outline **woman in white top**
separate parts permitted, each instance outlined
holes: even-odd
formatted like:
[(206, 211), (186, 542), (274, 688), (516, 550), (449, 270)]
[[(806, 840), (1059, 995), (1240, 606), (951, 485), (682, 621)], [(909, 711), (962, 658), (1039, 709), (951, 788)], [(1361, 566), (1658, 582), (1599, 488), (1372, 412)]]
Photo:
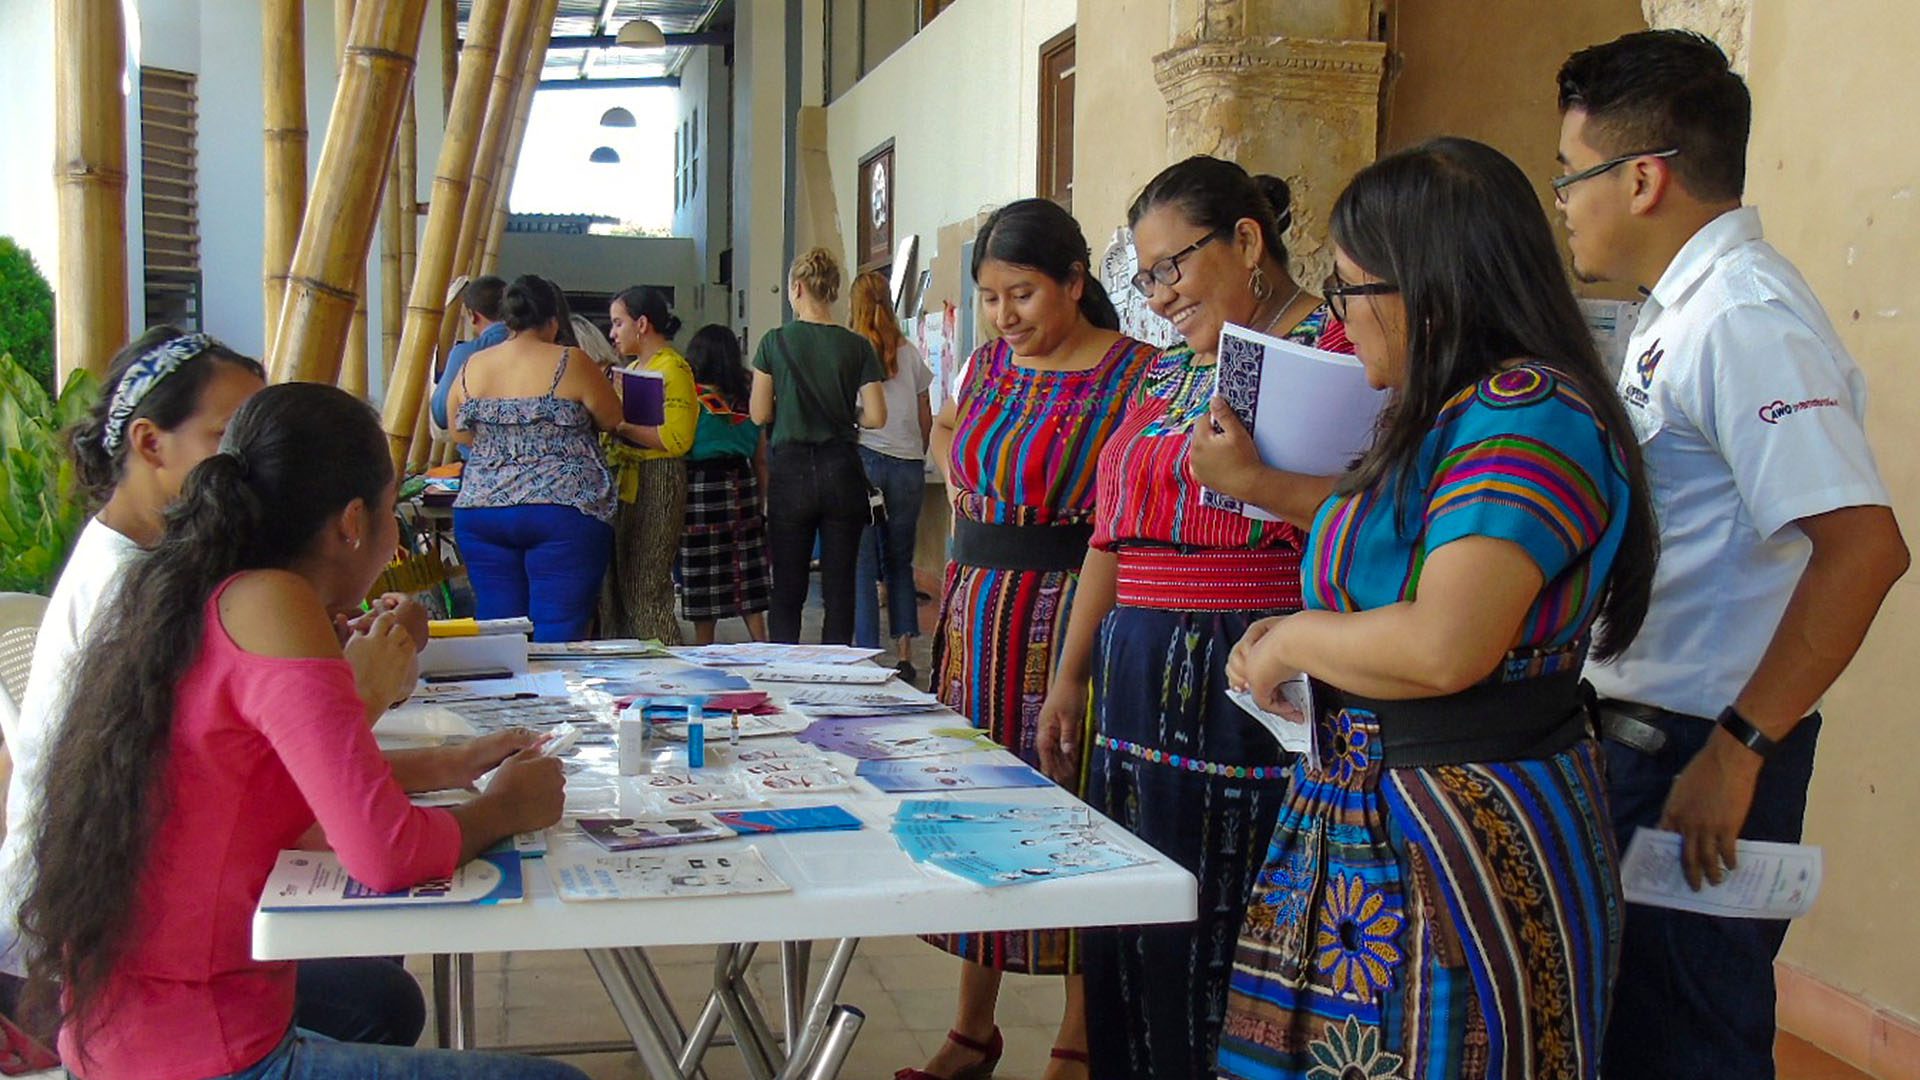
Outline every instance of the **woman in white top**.
[(911, 659), (912, 640), (919, 634), (917, 593), (913, 573), (913, 558), (925, 485), (925, 467), (932, 414), (928, 393), (933, 376), (916, 348), (903, 337), (893, 310), (889, 279), (876, 270), (858, 275), (851, 289), (851, 328), (872, 342), (886, 374), (882, 387), (887, 403), (887, 421), (882, 427), (860, 431), (860, 454), (870, 484), (884, 494), (886, 522), (868, 527), (863, 538), (856, 571), (855, 644), (865, 648), (879, 648), (879, 609), (875, 582), (885, 582), (890, 626), (896, 643), (899, 675), (911, 684), (918, 678)]
[[(217, 452), (230, 418), (246, 400), (265, 386), (263, 366), (206, 336), (165, 325), (149, 329), (112, 359), (98, 403), (67, 435), (77, 475), (99, 509), (77, 539), (43, 617), (11, 752), (14, 770), (6, 795), (6, 837), (0, 844), (0, 1008), (11, 1014), (16, 1008), (25, 952), (17, 943), (17, 913), (28, 878), (33, 816), (45, 775), (45, 752), (52, 743), (72, 670), (121, 572), (164, 533), (164, 517), (192, 468)], [(295, 1006), (297, 1026), (343, 1041), (413, 1045), (424, 1024), (424, 1000), (415, 981), (398, 963), (376, 958), (301, 962)], [(398, 781), (410, 791), (463, 785), (532, 740), (526, 732), (474, 741), (458, 749), (392, 752), (387, 755)], [(426, 614), (418, 605), (396, 596), (381, 598), (379, 610), (398, 609), (418, 641), (425, 642)], [(371, 615), (350, 622), (341, 613), (343, 635)]]

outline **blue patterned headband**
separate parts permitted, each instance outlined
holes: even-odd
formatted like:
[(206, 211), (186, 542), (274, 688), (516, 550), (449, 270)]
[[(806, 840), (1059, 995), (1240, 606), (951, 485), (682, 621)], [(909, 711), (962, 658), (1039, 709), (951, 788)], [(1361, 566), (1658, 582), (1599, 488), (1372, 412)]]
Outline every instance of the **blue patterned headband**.
[(205, 333), (192, 333), (166, 340), (143, 354), (128, 367), (117, 384), (103, 429), (102, 444), (108, 455), (116, 453), (124, 437), (126, 427), (141, 401), (163, 380), (176, 371), (187, 361), (198, 356), (216, 343)]

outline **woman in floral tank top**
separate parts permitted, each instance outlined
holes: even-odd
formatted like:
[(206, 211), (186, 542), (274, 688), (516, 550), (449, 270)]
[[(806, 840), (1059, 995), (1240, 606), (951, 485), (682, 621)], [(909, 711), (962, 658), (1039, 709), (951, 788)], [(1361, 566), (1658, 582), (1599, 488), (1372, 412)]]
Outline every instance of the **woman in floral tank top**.
[[(1254, 178), (1231, 162), (1199, 156), (1172, 166), (1150, 182), (1129, 211), (1141, 268), (1133, 285), (1186, 339), (1152, 364), (1120, 427), (1101, 454), (1093, 536), (1065, 646), (1042, 716), (1039, 752), (1051, 773), (1067, 770), (1092, 734), (1087, 801), (1194, 873), (1201, 889), (1196, 923), (1082, 932), (1093, 1076), (1182, 1080), (1208, 1073), (1223, 1018), (1233, 946), (1252, 879), (1285, 791), (1285, 755), (1271, 737), (1226, 697), (1225, 667), (1231, 648), (1252, 620), (1300, 608), (1300, 531), (1203, 504), (1197, 469), (1232, 455), (1192, 434), (1206, 428), (1221, 329), (1229, 321), (1322, 349), (1351, 351), (1340, 324), (1320, 300), (1290, 279), (1281, 233), (1290, 218), (1288, 188), (1276, 178)], [(1233, 491), (1264, 507), (1286, 492)]]

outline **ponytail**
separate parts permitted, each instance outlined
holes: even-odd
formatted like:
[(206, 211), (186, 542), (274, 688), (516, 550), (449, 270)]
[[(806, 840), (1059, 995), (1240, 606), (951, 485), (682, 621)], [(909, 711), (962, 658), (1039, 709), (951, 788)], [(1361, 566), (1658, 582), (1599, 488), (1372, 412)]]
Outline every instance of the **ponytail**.
[(163, 540), (128, 567), (85, 641), (48, 760), (32, 854), (33, 877), (19, 912), (32, 995), (47, 1002), (64, 983), (62, 1018), (83, 1045), (101, 1021), (94, 1008), (134, 932), (135, 899), (156, 824), (167, 814), (160, 785), (171, 741), (178, 684), (200, 657), (208, 602), (221, 583), (240, 571), (287, 567), (310, 550), (323, 529), (356, 498), (377, 509), (393, 475), (384, 437), (373, 410), (347, 393), (323, 384), (289, 383), (263, 389), (234, 414), (220, 451), (190, 471), (179, 499), (167, 512)]
[(1118, 332), (1120, 328), (1120, 320), (1117, 310), (1103, 284), (1096, 274), (1084, 271), (1084, 289), (1079, 304), (1082, 313), (1092, 325), (1099, 329)]

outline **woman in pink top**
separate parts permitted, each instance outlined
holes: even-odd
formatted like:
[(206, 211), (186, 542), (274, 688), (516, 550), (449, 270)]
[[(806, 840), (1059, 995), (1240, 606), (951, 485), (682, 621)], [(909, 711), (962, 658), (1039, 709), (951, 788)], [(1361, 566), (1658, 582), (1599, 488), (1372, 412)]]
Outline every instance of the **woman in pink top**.
[(394, 613), (384, 613), (340, 643), (328, 614), (364, 598), (395, 545), (394, 476), (374, 413), (348, 394), (317, 384), (290, 384), (263, 389), (235, 414), (218, 453), (191, 471), (159, 545), (128, 568), (81, 657), (58, 737), (48, 752), (46, 793), (21, 920), (34, 988), (63, 984), (60, 1046), (67, 1068), (85, 1078), (330, 1080), (335, 1077), (579, 1077), (559, 1063), (330, 1042), (292, 1028), (293, 965), (251, 959), (250, 920), (275, 857), (318, 824), (350, 873), (374, 889), (396, 889), (444, 875), (498, 839), (557, 821), (565, 796), (558, 762), (529, 749), (505, 761), (485, 794), (452, 811), (410, 804), (371, 736), (371, 722), (412, 687), (413, 641)]

